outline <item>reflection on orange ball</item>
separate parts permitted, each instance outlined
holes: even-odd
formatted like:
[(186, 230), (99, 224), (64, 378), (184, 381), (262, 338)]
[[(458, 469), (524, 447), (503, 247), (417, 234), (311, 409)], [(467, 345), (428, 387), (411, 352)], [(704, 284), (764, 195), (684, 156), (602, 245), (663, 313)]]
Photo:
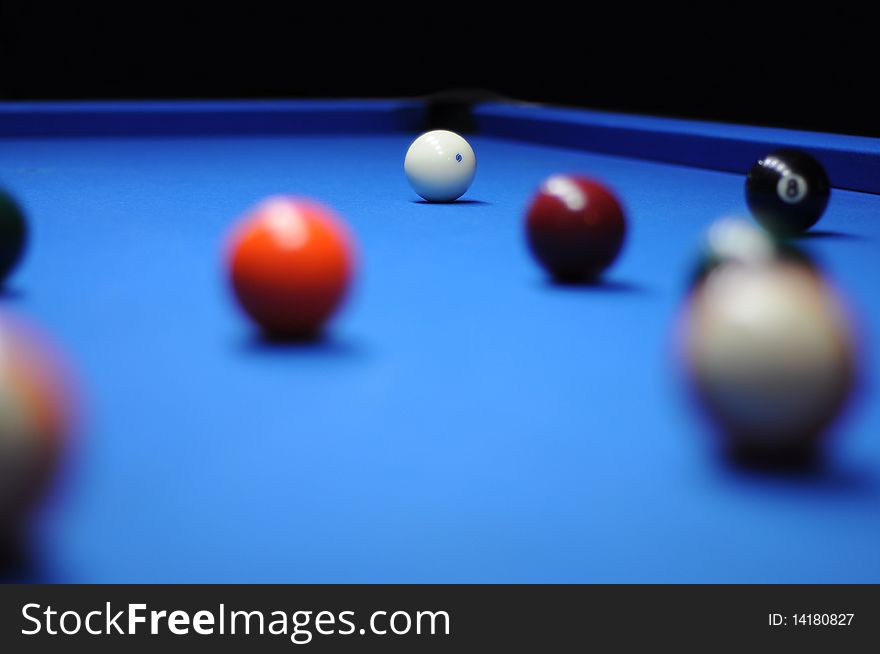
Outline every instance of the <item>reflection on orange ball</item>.
[(353, 272), (354, 258), (352, 240), (340, 218), (328, 208), (309, 200), (280, 196), (267, 199), (251, 211), (233, 231), (228, 250), (228, 267), (234, 292), (241, 306), (264, 331), (272, 336), (293, 337), (314, 335), (337, 310), (347, 293)]
[(0, 538), (4, 539), (16, 533), (49, 484), (73, 427), (73, 403), (65, 369), (48, 340), (25, 322), (4, 313), (0, 318)]

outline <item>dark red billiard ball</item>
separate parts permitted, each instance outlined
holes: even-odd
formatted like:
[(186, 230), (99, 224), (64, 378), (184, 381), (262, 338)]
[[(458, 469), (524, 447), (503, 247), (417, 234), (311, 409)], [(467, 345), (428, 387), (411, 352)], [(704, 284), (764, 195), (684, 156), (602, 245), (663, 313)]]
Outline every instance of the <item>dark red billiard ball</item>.
[(545, 180), (527, 210), (526, 229), (530, 249), (540, 264), (556, 279), (562, 281), (588, 281), (596, 279), (617, 257), (623, 246), (627, 227), (624, 212), (619, 201), (607, 187), (598, 181), (574, 175), (555, 175)]
[(342, 220), (329, 208), (309, 200), (280, 196), (267, 199), (254, 208), (235, 228), (230, 239), (228, 251), (228, 268), (234, 293), (247, 314), (270, 336), (288, 338), (314, 337), (341, 304), (348, 290), (353, 273), (354, 259), (352, 240)]

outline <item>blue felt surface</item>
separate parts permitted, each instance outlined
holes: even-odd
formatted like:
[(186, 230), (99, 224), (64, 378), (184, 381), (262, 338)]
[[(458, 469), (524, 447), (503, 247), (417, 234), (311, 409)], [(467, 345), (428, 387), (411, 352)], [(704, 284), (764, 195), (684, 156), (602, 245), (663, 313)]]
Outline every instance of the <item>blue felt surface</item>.
[[(871, 378), (839, 432), (826, 473), (799, 479), (737, 473), (719, 463), (675, 380), (669, 345), (671, 327), (702, 228), (722, 213), (743, 210), (742, 176), (480, 137), (472, 140), (479, 161), (476, 181), (462, 203), (439, 206), (416, 203), (401, 169), (410, 136), (0, 140), (0, 177), (25, 203), (33, 219), (33, 248), (1, 304), (36, 319), (57, 338), (80, 373), (87, 410), (86, 424), (61, 485), (38, 525), (37, 567), (46, 580), (118, 582), (880, 582), (880, 405)], [(219, 251), (232, 220), (263, 195), (279, 192), (303, 193), (329, 201), (348, 218), (360, 242), (360, 275), (355, 294), (323, 345), (275, 348), (261, 344), (233, 305), (225, 284)], [(631, 215), (627, 247), (602, 288), (559, 288), (548, 284), (524, 248), (521, 212), (540, 179), (559, 170), (599, 175), (618, 190)], [(850, 297), (862, 318), (866, 370), (878, 370), (880, 229), (878, 197), (836, 190), (816, 237), (804, 241)]]
[(561, 146), (620, 156), (627, 156), (745, 174), (756, 161), (773, 150), (785, 147), (804, 149), (818, 158), (826, 169), (834, 187), (880, 194), (880, 138), (810, 132), (786, 129), (727, 124), (607, 112), (528, 105), (486, 103), (475, 110), (476, 121), (481, 133), (493, 136)]

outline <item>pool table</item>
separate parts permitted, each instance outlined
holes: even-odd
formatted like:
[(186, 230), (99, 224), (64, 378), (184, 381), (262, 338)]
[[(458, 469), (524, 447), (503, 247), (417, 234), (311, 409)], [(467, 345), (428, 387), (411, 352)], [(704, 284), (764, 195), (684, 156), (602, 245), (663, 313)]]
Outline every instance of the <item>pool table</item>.
[[(15, 103), (0, 105), (0, 182), (24, 204), (33, 230), (29, 251), (0, 298), (0, 309), (28, 317), (53, 337), (77, 375), (82, 418), (55, 484), (29, 530), (29, 563), (17, 572), (19, 580), (54, 582), (621, 582), (880, 582), (880, 397), (872, 378), (880, 362), (880, 139), (490, 102), (473, 107), (470, 140), (479, 161), (475, 183), (453, 204), (425, 204), (410, 190), (401, 167), (408, 143), (425, 127), (425, 104), (417, 100), (343, 101)], [(862, 381), (854, 400), (832, 433), (824, 466), (802, 475), (770, 473), (728, 465), (681, 384), (672, 332), (704, 228), (719, 215), (745, 212), (744, 173), (759, 156), (781, 144), (809, 149), (826, 165), (834, 188), (828, 211), (802, 244), (846, 295), (859, 320)], [(320, 341), (296, 344), (266, 342), (236, 307), (228, 285), (222, 250), (232, 223), (262, 197), (280, 192), (318, 198), (344, 215), (358, 241), (358, 273), (352, 295)], [(598, 176), (617, 191), (627, 210), (630, 228), (623, 253), (599, 285), (561, 286), (549, 282), (524, 245), (523, 210), (542, 179), (559, 171)]]

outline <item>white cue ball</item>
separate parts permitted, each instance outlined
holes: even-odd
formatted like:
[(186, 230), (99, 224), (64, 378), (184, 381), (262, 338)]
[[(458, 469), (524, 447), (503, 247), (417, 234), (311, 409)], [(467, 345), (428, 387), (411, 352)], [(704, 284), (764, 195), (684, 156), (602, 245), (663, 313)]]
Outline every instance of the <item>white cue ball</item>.
[(700, 399), (736, 449), (757, 451), (787, 451), (814, 444), (843, 407), (854, 383), (855, 345), (851, 321), (836, 293), (814, 272), (799, 264), (779, 262), (757, 267), (727, 266), (714, 271), (689, 301), (684, 318), (683, 346), (686, 366)]
[(407, 177), (415, 192), (429, 202), (451, 202), (457, 199), (467, 191), (473, 181), (476, 170), (476, 158), (473, 150), (467, 141), (456, 133), (445, 130), (434, 130), (421, 135), (410, 145), (405, 157), (404, 168)]

